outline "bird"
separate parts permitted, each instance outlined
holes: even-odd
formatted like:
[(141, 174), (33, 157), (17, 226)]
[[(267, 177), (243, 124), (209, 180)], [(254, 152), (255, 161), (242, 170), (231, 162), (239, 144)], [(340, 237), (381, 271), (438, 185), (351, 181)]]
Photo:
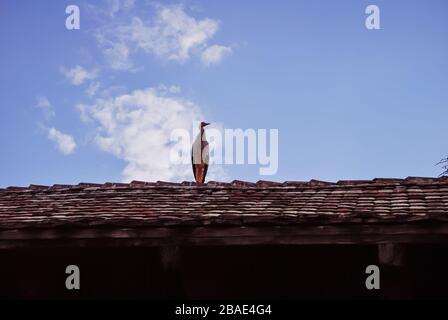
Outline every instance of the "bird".
[(205, 135), (205, 131), (204, 127), (208, 126), (210, 124), (205, 122), (201, 122), (199, 126), (200, 131), (195, 139), (192, 146), (192, 154), (191, 158), (192, 160), (192, 164), (193, 174), (197, 184), (200, 185), (204, 183), (208, 168), (209, 158), (209, 146)]

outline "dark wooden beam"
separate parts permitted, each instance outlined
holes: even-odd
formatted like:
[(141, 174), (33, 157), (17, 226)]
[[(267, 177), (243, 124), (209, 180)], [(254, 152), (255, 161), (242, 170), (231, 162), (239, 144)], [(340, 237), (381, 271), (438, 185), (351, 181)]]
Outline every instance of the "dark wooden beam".
[(381, 292), (383, 298), (388, 299), (410, 299), (414, 298), (413, 282), (414, 278), (406, 261), (407, 244), (399, 243), (382, 243), (378, 245), (378, 257), (381, 273), (381, 281), (382, 285)]
[(158, 248), (160, 262), (163, 270), (168, 271), (177, 271), (179, 267), (180, 263), (180, 251), (179, 246), (164, 246)]
[(405, 261), (406, 245), (397, 243), (380, 243), (378, 246), (378, 258), (381, 265), (397, 267), (404, 267)]
[(428, 225), (346, 225), (304, 226), (300, 225), (292, 226), (262, 226), (240, 227), (207, 227), (119, 228), (68, 228), (0, 230), (0, 248), (41, 247), (76, 247), (99, 246), (103, 247), (128, 246), (139, 246), (152, 247), (156, 246), (215, 245), (267, 245), (274, 244), (279, 245), (328, 244), (369, 244), (392, 243), (448, 243), (448, 224)]
[(166, 299), (180, 299), (185, 298), (185, 295), (181, 270), (181, 249), (177, 246), (163, 246), (158, 248), (160, 265), (162, 269), (160, 275), (163, 284), (161, 288), (161, 298)]

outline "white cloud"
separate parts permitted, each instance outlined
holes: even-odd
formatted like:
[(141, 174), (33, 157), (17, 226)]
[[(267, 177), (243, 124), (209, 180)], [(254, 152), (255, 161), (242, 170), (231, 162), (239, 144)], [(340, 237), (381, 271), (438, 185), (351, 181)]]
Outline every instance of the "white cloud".
[(55, 116), (55, 112), (53, 108), (47, 97), (43, 96), (39, 96), (36, 98), (37, 102), (35, 106), (35, 107), (39, 109), (43, 112), (45, 119), (48, 120), (53, 117)]
[(56, 145), (59, 151), (65, 155), (68, 155), (74, 152), (76, 145), (74, 138), (72, 136), (63, 133), (54, 128), (49, 128), (48, 131), (48, 138), (56, 143)]
[(104, 54), (106, 60), (111, 68), (115, 70), (125, 70), (132, 69), (133, 65), (129, 57), (130, 52), (128, 47), (123, 43), (112, 43), (104, 48), (103, 54)]
[(100, 87), (100, 83), (98, 82), (92, 82), (87, 89), (86, 92), (89, 97), (94, 97)]
[(231, 48), (219, 45), (212, 45), (204, 50), (201, 55), (201, 60), (204, 64), (208, 66), (208, 65), (217, 64), (221, 62), (221, 61), (224, 57), (232, 52)]
[(73, 85), (80, 85), (85, 82), (83, 81), (94, 79), (97, 77), (97, 72), (96, 70), (90, 71), (88, 71), (81, 66), (77, 64), (74, 68), (67, 70), (64, 68), (61, 69), (61, 71), (66, 77)]
[(169, 92), (172, 93), (180, 93), (181, 91), (180, 87), (176, 86), (172, 85), (174, 86), (170, 86), (168, 89)]
[(166, 93), (177, 94), (181, 92), (181, 91), (180, 87), (173, 85), (169, 86), (169, 87), (163, 84), (161, 84), (156, 87), (157, 91), (162, 94), (168, 94)]
[[(124, 94), (106, 99), (97, 99), (93, 105), (79, 105), (78, 107), (84, 120), (91, 119), (97, 126), (97, 135), (95, 140), (100, 149), (110, 153), (126, 162), (126, 166), (122, 172), (124, 181), (137, 180), (147, 180), (145, 181), (192, 179), (191, 165), (179, 164), (173, 164), (170, 160), (170, 153), (174, 142), (171, 141), (171, 132), (176, 129), (183, 129), (191, 131), (194, 122), (203, 120), (203, 115), (199, 107), (193, 103), (174, 95), (166, 88), (149, 88), (142, 90), (136, 90), (128, 94)], [(189, 150), (190, 146), (184, 146)]]
[(134, 18), (129, 30), (132, 38), (140, 48), (149, 53), (153, 53), (158, 57), (182, 62), (188, 59), (192, 50), (201, 46), (214, 35), (218, 28), (219, 23), (215, 20), (206, 18), (202, 20), (198, 20), (186, 14), (181, 6), (172, 6), (170, 7), (161, 7), (158, 11), (156, 20), (153, 25), (146, 25), (138, 18)]
[[(133, 65), (130, 59), (130, 54), (139, 50), (152, 55), (162, 60), (182, 63), (190, 59), (192, 55), (201, 55), (202, 51), (207, 49), (207, 43), (215, 34), (219, 28), (219, 21), (208, 18), (198, 19), (187, 14), (182, 5), (160, 6), (156, 7), (156, 16), (150, 21), (146, 21), (137, 16), (133, 16), (129, 21), (116, 22), (101, 29), (96, 36), (99, 45), (102, 49), (109, 66), (113, 69), (122, 70), (132, 69)], [(230, 48), (218, 45), (210, 47), (205, 55), (211, 63), (218, 63), (225, 54), (229, 53)]]
[(135, 0), (108, 0), (106, 1), (107, 5), (107, 14), (111, 17), (115, 17), (115, 15), (121, 11), (126, 11), (132, 8), (133, 8), (134, 4), (135, 4)]

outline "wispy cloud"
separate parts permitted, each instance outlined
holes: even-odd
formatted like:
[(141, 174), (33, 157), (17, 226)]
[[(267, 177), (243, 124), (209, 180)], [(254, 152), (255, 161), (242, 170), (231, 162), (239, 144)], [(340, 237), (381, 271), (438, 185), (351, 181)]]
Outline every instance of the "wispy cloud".
[(206, 66), (220, 63), (223, 58), (227, 55), (228, 55), (232, 52), (231, 48), (219, 45), (212, 45), (204, 50), (201, 55), (201, 60)]
[(103, 54), (108, 65), (111, 69), (116, 70), (131, 70), (134, 66), (130, 59), (130, 50), (126, 44), (122, 42), (118, 42), (114, 43), (114, 42), (102, 37), (101, 35), (98, 35), (97, 38), (103, 47)]
[(220, 24), (218, 20), (208, 18), (198, 19), (188, 14), (182, 5), (172, 5), (168, 6), (158, 5), (156, 9), (156, 15), (151, 19), (143, 19), (136, 15), (107, 26), (99, 30), (96, 35), (100, 47), (111, 69), (124, 70), (132, 69), (134, 65), (130, 58), (132, 53), (139, 51), (152, 55), (161, 60), (183, 63), (193, 56), (204, 56), (201, 60), (208, 65), (219, 63), (226, 54), (230, 53), (230, 48), (219, 45), (208, 46), (208, 41), (212, 39), (218, 30)]
[(76, 144), (74, 138), (70, 135), (63, 133), (53, 127), (48, 129), (48, 138), (53, 141), (55, 142), (57, 148), (62, 154), (67, 155), (72, 154), (76, 148)]
[(38, 96), (37, 98), (36, 96), (37, 103), (36, 101), (35, 107), (41, 110), (46, 120), (48, 120), (56, 115), (53, 107), (47, 97), (43, 96)]
[(118, 13), (121, 11), (127, 11), (133, 8), (135, 4), (135, 0), (107, 0), (106, 3), (107, 5), (106, 12), (109, 16), (113, 18)]
[(100, 87), (101, 86), (99, 82), (94, 82), (90, 83), (88, 88), (86, 90), (86, 94), (90, 97), (91, 97), (95, 96), (97, 92)]
[(69, 69), (61, 68), (61, 71), (72, 84), (77, 86), (82, 84), (87, 80), (95, 79), (97, 76), (97, 70), (88, 71), (81, 66), (77, 65), (73, 68)]

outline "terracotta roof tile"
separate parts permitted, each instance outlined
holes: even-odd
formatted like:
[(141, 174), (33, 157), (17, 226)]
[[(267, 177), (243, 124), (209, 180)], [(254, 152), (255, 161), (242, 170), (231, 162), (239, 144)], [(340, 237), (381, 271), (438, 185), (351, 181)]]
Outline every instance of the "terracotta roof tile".
[(15, 187), (0, 189), (0, 229), (66, 226), (104, 226), (111, 225), (124, 227), (202, 225), (212, 226), (221, 225), (241, 225), (264, 224), (274, 225), (297, 224), (386, 223), (448, 221), (448, 178), (432, 178), (410, 177), (405, 179), (383, 179), (330, 182), (314, 180), (307, 182), (295, 181), (281, 182), (259, 181), (255, 183), (236, 180), (230, 183), (211, 181), (199, 187), (194, 183), (186, 181), (181, 183), (133, 181), (129, 183), (107, 183), (103, 184), (81, 183), (77, 185), (66, 185)]

